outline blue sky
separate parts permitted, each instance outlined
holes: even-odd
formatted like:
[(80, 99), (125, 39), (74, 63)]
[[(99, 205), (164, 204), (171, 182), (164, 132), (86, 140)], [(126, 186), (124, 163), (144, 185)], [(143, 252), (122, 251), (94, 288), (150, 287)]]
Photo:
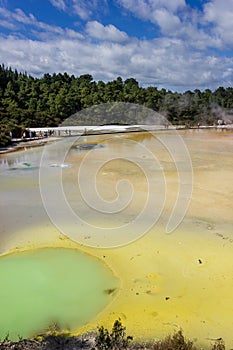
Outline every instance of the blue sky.
[(124, 79), (134, 77), (142, 87), (150, 85), (182, 92), (188, 90), (199, 89), (203, 90), (207, 88), (213, 90), (220, 86), (228, 87), (233, 85), (233, 0), (50, 0), (0, 0), (0, 62), (17, 70), (26, 72), (34, 76), (41, 76), (45, 73), (64, 72), (78, 76), (87, 73), (92, 75), (95, 80), (110, 81), (120, 76)]

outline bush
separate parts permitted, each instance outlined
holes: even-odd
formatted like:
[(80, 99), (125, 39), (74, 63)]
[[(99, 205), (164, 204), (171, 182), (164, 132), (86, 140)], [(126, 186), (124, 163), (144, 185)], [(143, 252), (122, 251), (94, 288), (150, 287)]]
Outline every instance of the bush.
[(96, 349), (101, 350), (113, 349), (111, 350), (119, 349), (127, 349), (129, 345), (133, 338), (130, 336), (126, 336), (126, 328), (124, 327), (119, 319), (114, 322), (111, 333), (106, 329), (102, 326), (98, 328), (97, 335), (95, 341)]
[(225, 344), (223, 340), (221, 339), (220, 339), (216, 341), (212, 348), (212, 350), (225, 350)]
[(181, 329), (180, 330), (176, 332), (173, 336), (168, 336), (164, 339), (160, 341), (149, 344), (146, 345), (146, 349), (161, 350), (196, 350), (195, 346), (193, 344), (190, 340), (186, 340)]

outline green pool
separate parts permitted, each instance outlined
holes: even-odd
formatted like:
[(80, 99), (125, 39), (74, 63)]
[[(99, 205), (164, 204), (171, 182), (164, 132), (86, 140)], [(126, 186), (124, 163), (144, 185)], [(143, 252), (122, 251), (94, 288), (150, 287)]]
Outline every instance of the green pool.
[(97, 260), (79, 252), (77, 250), (61, 248), (45, 248), (37, 250), (21, 252), (0, 257), (0, 274), (1, 278), (0, 299), (0, 338), (3, 339), (9, 334), (9, 339), (16, 340), (20, 337), (31, 337), (36, 334), (44, 332), (54, 323), (58, 324), (61, 329), (75, 330), (87, 323), (97, 315), (112, 299), (113, 295), (112, 291), (118, 287), (118, 281), (106, 267)]

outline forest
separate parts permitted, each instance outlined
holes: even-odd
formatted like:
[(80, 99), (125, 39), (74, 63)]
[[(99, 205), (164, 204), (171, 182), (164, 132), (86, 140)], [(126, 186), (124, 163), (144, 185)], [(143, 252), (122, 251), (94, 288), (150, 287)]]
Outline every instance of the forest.
[[(120, 77), (108, 82), (94, 81), (90, 74), (85, 74), (78, 77), (64, 73), (45, 74), (40, 78), (34, 77), (24, 72), (19, 72), (1, 64), (0, 69), (0, 147), (10, 142), (10, 132), (15, 137), (19, 137), (21, 131), (29, 127), (54, 127), (60, 125), (64, 120), (77, 112), (93, 106), (105, 103), (118, 102), (132, 103), (144, 106), (162, 114), (174, 125), (212, 124), (219, 119), (232, 118), (233, 110), (233, 87), (220, 87), (214, 91), (207, 89), (203, 91), (196, 89), (192, 91), (188, 90), (183, 93), (173, 92), (164, 88), (160, 89), (153, 86), (141, 87), (135, 78), (129, 78), (124, 80)], [(95, 115), (90, 122), (95, 126)], [(128, 124), (127, 119), (122, 122)]]

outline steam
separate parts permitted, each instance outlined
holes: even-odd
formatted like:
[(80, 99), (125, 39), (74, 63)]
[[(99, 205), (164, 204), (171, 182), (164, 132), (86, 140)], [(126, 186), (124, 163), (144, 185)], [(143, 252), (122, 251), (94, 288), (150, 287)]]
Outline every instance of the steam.
[(217, 120), (221, 120), (226, 124), (232, 124), (233, 122), (233, 109), (231, 110), (227, 110), (223, 108), (217, 104), (213, 104), (211, 108), (211, 113), (216, 119)]

